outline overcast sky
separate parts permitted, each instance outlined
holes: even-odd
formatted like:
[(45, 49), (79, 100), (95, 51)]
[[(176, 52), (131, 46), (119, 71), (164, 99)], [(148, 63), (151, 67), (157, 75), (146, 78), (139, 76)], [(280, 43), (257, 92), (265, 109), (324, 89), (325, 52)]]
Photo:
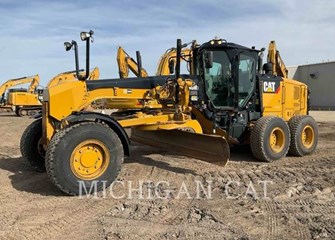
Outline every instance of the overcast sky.
[(1, 58), (0, 64), (1, 76), (0, 83), (12, 78), (32, 75), (39, 72), (43, 86), (54, 76), (61, 72), (74, 69), (74, 52), (64, 52), (63, 41), (77, 40), (81, 57), (81, 68), (85, 67), (84, 56), (85, 44), (79, 40), (79, 33), (91, 29), (95, 31), (95, 40), (91, 48), (91, 66), (99, 66), (102, 78), (118, 78), (118, 71), (116, 61), (116, 50), (119, 45), (124, 47), (129, 54), (135, 57), (135, 51), (140, 50), (142, 55), (143, 67), (147, 69), (150, 75), (154, 74), (160, 56), (168, 48), (175, 46), (177, 38), (181, 38), (186, 43), (196, 38), (200, 44), (217, 36), (248, 47), (256, 46), (256, 48), (267, 47), (270, 40), (275, 40), (286, 65), (295, 65), (335, 60), (335, 49), (334, 45), (335, 35), (335, 0), (283, 0), (279, 1), (261, 0), (169, 0), (165, 1), (153, 0), (119, 0), (115, 1), (89, 0), (72, 1), (64, 0), (59, 1), (37, 0), (0, 0)]

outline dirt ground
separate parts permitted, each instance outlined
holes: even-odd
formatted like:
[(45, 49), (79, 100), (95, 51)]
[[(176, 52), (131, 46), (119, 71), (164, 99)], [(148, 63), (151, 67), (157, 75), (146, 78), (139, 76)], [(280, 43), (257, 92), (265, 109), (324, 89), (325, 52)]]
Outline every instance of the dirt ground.
[[(334, 199), (335, 167), (335, 120), (325, 113), (318, 119), (318, 113), (312, 113), (319, 121), (319, 144), (315, 154), (301, 158), (289, 157), (270, 164), (258, 162), (253, 158), (248, 148), (233, 149), (231, 160), (226, 167), (220, 167), (169, 152), (162, 152), (144, 145), (132, 144), (132, 156), (127, 158), (118, 177), (119, 183), (113, 189), (113, 197), (110, 191), (105, 196), (82, 198), (66, 196), (53, 186), (45, 173), (35, 173), (21, 158), (19, 143), (24, 128), (33, 120), (3, 113), (0, 117), (0, 131), (1, 135), (0, 160), (0, 239), (335, 239), (335, 203)], [(130, 197), (129, 190), (140, 186), (144, 193), (144, 197), (137, 191), (132, 191)], [(149, 196), (153, 189), (155, 197)]]

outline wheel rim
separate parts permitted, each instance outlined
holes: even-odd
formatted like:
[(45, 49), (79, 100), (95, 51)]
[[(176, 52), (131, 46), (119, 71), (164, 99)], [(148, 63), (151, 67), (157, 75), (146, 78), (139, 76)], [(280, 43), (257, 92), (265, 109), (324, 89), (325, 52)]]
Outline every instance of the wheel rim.
[(85, 180), (92, 180), (97, 178), (101, 176), (106, 170), (108, 168), (110, 156), (109, 152), (106, 146), (101, 142), (97, 140), (86, 140), (78, 145), (73, 151), (71, 157), (70, 163), (73, 174), (80, 179)]
[(278, 153), (282, 151), (285, 145), (285, 135), (283, 129), (282, 129), (278, 127), (272, 130), (270, 136), (270, 147), (273, 152)]
[(308, 126), (305, 126), (302, 132), (301, 139), (302, 143), (305, 148), (309, 148), (313, 145), (315, 136), (314, 134), (314, 130), (310, 125), (306, 125)]

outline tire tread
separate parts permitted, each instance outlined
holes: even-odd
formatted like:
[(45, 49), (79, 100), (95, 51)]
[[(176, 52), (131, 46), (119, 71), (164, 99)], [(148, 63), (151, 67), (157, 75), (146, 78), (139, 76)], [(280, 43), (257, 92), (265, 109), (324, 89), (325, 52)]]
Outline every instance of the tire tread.
[[(298, 129), (304, 118), (305, 119), (310, 118), (312, 122), (316, 124), (315, 120), (310, 116), (308, 115), (299, 115), (291, 118), (289, 122), (289, 127), (291, 135), (289, 153), (290, 155), (297, 156), (301, 157), (306, 155), (299, 146), (298, 139), (301, 136), (298, 136)], [(318, 135), (317, 130), (315, 133), (315, 141), (317, 141)]]
[(24, 159), (28, 162), (33, 169), (38, 172), (44, 172), (46, 171), (45, 167), (45, 163), (44, 159), (39, 155), (37, 157), (33, 151), (32, 140), (36, 131), (41, 130), (42, 126), (42, 123), (40, 119), (36, 120), (29, 125), (25, 130), (22, 135), (20, 142), (20, 151), (23, 158)]
[[(265, 142), (264, 136), (265, 136), (268, 124), (275, 119), (282, 119), (275, 116), (265, 116), (259, 119), (258, 119), (254, 127), (251, 132), (250, 141), (250, 146), (254, 157), (262, 161), (268, 162), (272, 161), (266, 153), (264, 146), (265, 146), (264, 142)], [(287, 155), (288, 149), (287, 149), (284, 155), (285, 156)]]
[[(112, 129), (105, 125), (101, 123), (93, 122), (82, 122), (68, 127), (57, 132), (52, 138), (49, 144), (46, 155), (46, 170), (49, 177), (52, 183), (58, 188), (65, 193), (71, 195), (77, 195), (77, 193), (73, 192), (62, 185), (57, 179), (57, 177), (54, 170), (54, 166), (55, 162), (54, 155), (57, 150), (57, 147), (60, 143), (64, 136), (65, 136), (75, 129), (84, 126), (96, 125), (100, 125), (106, 128), (106, 131), (112, 131), (111, 135), (112, 133), (116, 134)], [(120, 167), (118, 170), (117, 168), (117, 175), (121, 169)], [(120, 144), (122, 149), (122, 144), (120, 140), (119, 143)], [(101, 187), (98, 191), (102, 191)], [(123, 162), (123, 157), (121, 161)]]

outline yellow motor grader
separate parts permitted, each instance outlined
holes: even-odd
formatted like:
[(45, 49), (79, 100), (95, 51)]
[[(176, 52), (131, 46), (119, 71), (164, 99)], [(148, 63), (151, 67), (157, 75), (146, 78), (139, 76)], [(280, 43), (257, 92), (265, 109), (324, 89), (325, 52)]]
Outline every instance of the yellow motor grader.
[[(304, 83), (273, 75), (271, 63), (262, 64), (263, 50), (258, 50), (231, 43), (223, 39), (214, 39), (202, 44), (192, 43), (189, 64), (190, 74), (184, 75), (180, 74), (180, 62), (183, 44), (178, 38), (176, 52), (175, 75), (113, 79), (93, 81), (86, 80), (87, 76), (79, 76), (77, 81), (66, 82), (49, 88), (44, 91), (42, 116), (27, 127), (21, 139), (21, 154), (38, 171), (46, 170), (51, 181), (62, 191), (71, 195), (79, 195), (82, 182), (88, 189), (95, 180), (98, 191), (110, 185), (116, 178), (121, 168), (124, 157), (130, 154), (129, 140), (124, 128), (132, 128), (131, 140), (170, 150), (208, 162), (224, 166), (230, 157), (230, 145), (243, 144), (250, 144), (253, 155), (260, 160), (269, 162), (283, 158), (288, 152), (293, 155), (302, 156), (313, 153), (318, 142), (318, 130), (314, 119), (308, 115), (308, 88)], [(111, 115), (84, 111), (87, 106), (100, 99), (109, 99), (116, 102), (115, 106), (119, 111)], [(86, 73), (89, 68), (89, 45), (93, 32), (81, 32), (81, 39), (86, 42)], [(136, 100), (142, 108), (129, 109), (130, 104), (121, 104)]]

